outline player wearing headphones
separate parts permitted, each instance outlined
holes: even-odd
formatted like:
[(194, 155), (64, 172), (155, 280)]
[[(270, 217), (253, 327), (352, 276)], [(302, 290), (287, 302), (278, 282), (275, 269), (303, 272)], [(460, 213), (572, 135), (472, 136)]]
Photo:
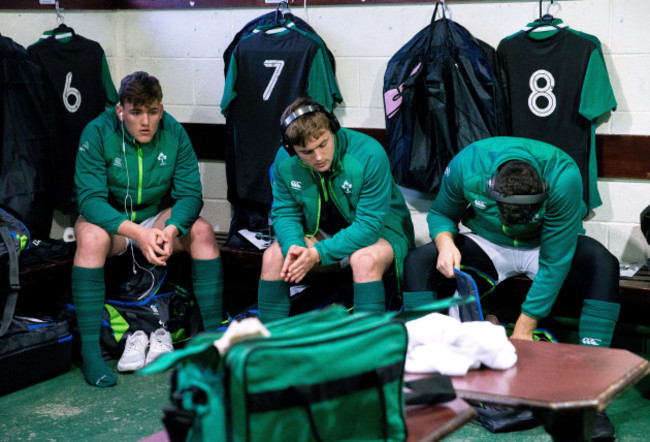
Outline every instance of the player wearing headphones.
[[(554, 146), (530, 139), (510, 137), (496, 137), (482, 140), (469, 145), (454, 157), (445, 171), (440, 191), (433, 202), (427, 217), (430, 236), (433, 241), (409, 253), (405, 261), (404, 302), (407, 309), (430, 302), (436, 298), (440, 283), (454, 275), (453, 270), (462, 264), (479, 270), (498, 283), (516, 274), (524, 274), (533, 279), (511, 338), (531, 340), (538, 321), (548, 315), (562, 286), (571, 287), (571, 292), (584, 298), (579, 327), (580, 344), (609, 347), (619, 313), (618, 292), (619, 262), (599, 241), (583, 235), (582, 219), (587, 211), (582, 199), (582, 179), (578, 168), (570, 156)], [(468, 233), (459, 233), (459, 222), (469, 229)]]
[(163, 110), (161, 87), (157, 79), (144, 72), (135, 72), (122, 80), (119, 92), (120, 104), (106, 111), (87, 125), (82, 134), (77, 156), (75, 177), (80, 215), (75, 225), (77, 244), (72, 273), (72, 291), (82, 343), (83, 371), (88, 384), (104, 387), (114, 385), (117, 379), (102, 359), (99, 341), (104, 300), (104, 266), (106, 258), (124, 253), (130, 243), (135, 243), (150, 264), (164, 266), (173, 252), (187, 251), (192, 259), (193, 286), (206, 330), (215, 330), (222, 318), (222, 269), (218, 246), (210, 222), (198, 216), (203, 204), (198, 161), (184, 127)]
[(382, 279), (384, 272), (395, 263), (399, 276), (405, 254), (414, 246), (413, 228), (406, 204), (391, 175), (387, 156), (381, 145), (371, 137), (339, 126), (338, 121), (328, 110), (315, 101), (307, 98), (298, 98), (286, 109), (281, 118), (284, 148), (280, 148), (275, 158), (273, 170), (273, 197), (272, 218), (277, 240), (265, 251), (258, 291), (260, 319), (266, 321), (287, 317), (290, 309), (289, 284), (300, 282), (313, 268), (335, 264), (348, 256), (353, 274), (355, 311), (385, 311), (385, 297)]

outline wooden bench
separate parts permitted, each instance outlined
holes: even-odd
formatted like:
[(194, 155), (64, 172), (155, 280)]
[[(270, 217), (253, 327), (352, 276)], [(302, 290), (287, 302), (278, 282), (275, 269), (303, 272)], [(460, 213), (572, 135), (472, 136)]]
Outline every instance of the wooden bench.
[[(636, 274), (631, 277), (621, 277), (620, 282), (620, 295), (622, 305), (634, 308), (642, 306), (650, 307), (650, 270), (646, 264)], [(225, 261), (231, 261), (243, 265), (261, 268), (262, 256), (262, 251), (258, 251), (247, 249), (236, 248), (223, 245), (226, 241), (227, 233), (223, 232), (217, 232), (216, 236), (221, 248), (221, 253)], [(517, 276), (508, 281), (510, 287), (514, 287), (518, 290), (525, 290), (525, 287), (530, 283), (530, 279), (524, 276)]]
[(620, 291), (621, 297), (627, 299), (641, 303), (650, 304), (650, 270), (647, 265), (644, 265), (638, 272), (631, 277), (622, 277), (620, 281)]

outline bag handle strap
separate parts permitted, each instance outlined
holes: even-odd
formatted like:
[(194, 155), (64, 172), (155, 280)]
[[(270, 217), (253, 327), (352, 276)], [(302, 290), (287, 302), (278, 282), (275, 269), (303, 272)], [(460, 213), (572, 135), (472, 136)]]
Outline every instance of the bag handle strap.
[(0, 326), (0, 336), (4, 335), (8, 329), (12, 321), (16, 305), (18, 293), (20, 289), (19, 276), (19, 271), (18, 254), (14, 246), (14, 242), (10, 232), (6, 225), (0, 225), (0, 237), (5, 244), (9, 257), (9, 290), (5, 304), (2, 318), (2, 322)]
[[(388, 419), (386, 409), (386, 400), (384, 390), (384, 386), (391, 376), (386, 370), (381, 370), (376, 368), (363, 374), (363, 378), (367, 383), (372, 385), (377, 389), (379, 400), (379, 406), (381, 414), (382, 426), (382, 432), (384, 440), (388, 440)], [(307, 415), (311, 431), (315, 439), (319, 442), (323, 440), (319, 433), (311, 407), (311, 394), (309, 390), (309, 386), (301, 386), (294, 385), (287, 390), (295, 398), (295, 402), (301, 405)]]
[(469, 303), (476, 302), (475, 297), (464, 295), (447, 298), (435, 301), (408, 311), (404, 310), (393, 312), (387, 312), (386, 315), (393, 316), (407, 321), (409, 320), (418, 318), (428, 314), (449, 309), (450, 307), (463, 305)]
[(296, 402), (300, 404), (305, 411), (308, 418), (309, 424), (312, 434), (318, 442), (324, 441), (323, 440), (318, 431), (310, 404), (309, 395), (305, 388), (302, 386), (297, 386), (295, 385), (290, 387), (289, 392), (296, 398)]

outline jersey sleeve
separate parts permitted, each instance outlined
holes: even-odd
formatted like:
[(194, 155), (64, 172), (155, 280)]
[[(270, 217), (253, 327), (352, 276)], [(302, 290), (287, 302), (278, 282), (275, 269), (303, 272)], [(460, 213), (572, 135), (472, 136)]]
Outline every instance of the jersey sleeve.
[(583, 117), (590, 121), (595, 119), (607, 112), (615, 109), (617, 105), (612, 87), (603, 57), (599, 54), (597, 49), (594, 49), (590, 56), (585, 75), (581, 97), (579, 112)]
[(220, 105), (221, 109), (221, 113), (226, 117), (228, 117), (229, 109), (231, 104), (235, 98), (237, 94), (235, 88), (236, 81), (237, 77), (237, 65), (236, 60), (234, 52), (229, 63), (228, 73), (226, 74), (224, 90), (223, 96)]
[(330, 92), (328, 81), (328, 76), (322, 49), (319, 49), (316, 53), (312, 61), (311, 68), (309, 72), (309, 76), (307, 82), (307, 95), (324, 105), (328, 110), (332, 110), (334, 106), (334, 101), (333, 96)]
[(119, 103), (119, 97), (113, 81), (105, 54), (102, 54), (102, 68), (101, 70), (102, 82), (106, 97), (106, 108), (114, 106)]

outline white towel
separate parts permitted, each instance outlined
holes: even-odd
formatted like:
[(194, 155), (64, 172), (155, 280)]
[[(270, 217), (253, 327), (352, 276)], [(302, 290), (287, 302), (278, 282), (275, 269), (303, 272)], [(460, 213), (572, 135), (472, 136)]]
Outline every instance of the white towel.
[(457, 319), (437, 313), (434, 313), (406, 323), (409, 341), (407, 352), (405, 370), (412, 373), (438, 372), (445, 375), (456, 376), (465, 375), (469, 369), (477, 369), (483, 364), (490, 368), (497, 369), (506, 369), (511, 367), (518, 361), (515, 348), (507, 337), (504, 328), (488, 322), (466, 322), (462, 323)]
[(247, 339), (259, 337), (269, 337), (270, 333), (257, 317), (244, 318), (242, 321), (232, 321), (220, 339), (214, 341), (214, 345), (218, 350), (220, 354), (225, 354), (232, 344)]

